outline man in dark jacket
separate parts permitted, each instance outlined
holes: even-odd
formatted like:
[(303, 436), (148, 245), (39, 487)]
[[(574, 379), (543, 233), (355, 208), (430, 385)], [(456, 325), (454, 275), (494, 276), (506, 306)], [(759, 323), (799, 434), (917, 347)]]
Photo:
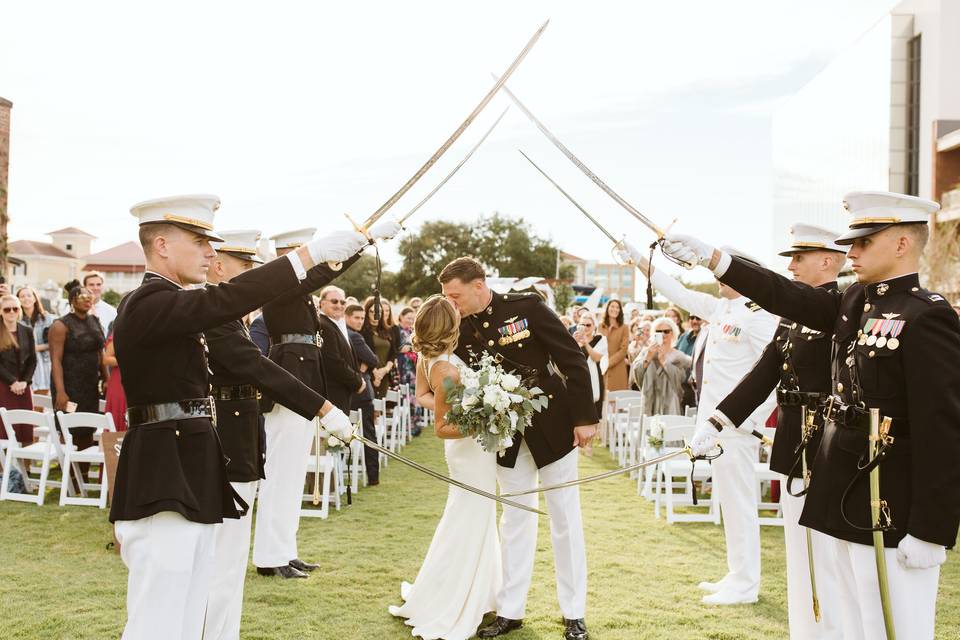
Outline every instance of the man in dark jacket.
[[(376, 355), (370, 348), (360, 332), (364, 321), (365, 313), (362, 305), (355, 304), (347, 306), (345, 313), (345, 319), (348, 329), (348, 335), (358, 363), (358, 369), (365, 382), (365, 388), (359, 393), (352, 396), (350, 408), (361, 411), (363, 435), (368, 439), (376, 442), (376, 435), (373, 403), (374, 393), (371, 375), (371, 371), (379, 365), (379, 361)], [(379, 484), (379, 453), (368, 446), (364, 453), (368, 485), (375, 486)]]
[(319, 303), (320, 311), (321, 358), (326, 386), (326, 397), (345, 413), (349, 413), (352, 395), (363, 391), (366, 385), (359, 373), (357, 363), (347, 333), (347, 327), (344, 319), (345, 301), (345, 292), (336, 286), (326, 286), (321, 290)]

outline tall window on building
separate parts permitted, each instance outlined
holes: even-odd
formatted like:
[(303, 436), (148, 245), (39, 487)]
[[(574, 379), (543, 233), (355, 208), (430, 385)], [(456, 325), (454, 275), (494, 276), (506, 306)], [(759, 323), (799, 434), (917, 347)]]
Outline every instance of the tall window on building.
[(920, 81), (921, 59), (921, 36), (917, 35), (908, 42), (908, 53), (907, 57), (908, 67), (907, 83), (906, 128), (906, 193), (912, 195), (919, 195), (919, 152), (920, 130)]

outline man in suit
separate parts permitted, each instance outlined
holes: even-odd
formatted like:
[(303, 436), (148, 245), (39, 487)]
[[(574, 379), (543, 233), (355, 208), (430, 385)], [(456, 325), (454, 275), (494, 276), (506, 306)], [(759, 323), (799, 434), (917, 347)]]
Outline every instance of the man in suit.
[[(363, 436), (376, 442), (376, 434), (373, 403), (374, 395), (371, 373), (379, 364), (379, 360), (374, 352), (370, 348), (360, 332), (364, 322), (365, 313), (362, 304), (351, 304), (346, 307), (345, 318), (349, 338), (358, 363), (358, 369), (365, 382), (365, 387), (360, 393), (352, 395), (351, 404), (351, 409), (361, 410)], [(365, 462), (367, 474), (368, 486), (375, 486), (379, 484), (379, 452), (365, 446)]]
[(332, 403), (346, 413), (349, 413), (352, 395), (362, 393), (367, 385), (359, 373), (355, 356), (347, 334), (347, 328), (344, 318), (345, 304), (345, 291), (335, 286), (326, 286), (321, 290), (319, 303), (320, 309), (320, 327), (322, 363), (326, 385), (326, 394)]
[[(127, 399), (129, 427), (119, 458), (110, 516), (128, 573), (126, 639), (200, 638), (213, 569), (215, 526), (227, 518), (238, 518), (247, 506), (229, 484), (223, 453), (213, 425), (214, 408), (209, 393), (207, 350), (202, 332), (244, 315), (285, 292), (296, 289), (316, 264), (349, 259), (367, 244), (367, 238), (356, 232), (337, 232), (302, 247), (297, 251), (215, 287), (185, 288), (204, 282), (215, 254), (209, 242), (223, 240), (214, 231), (213, 218), (220, 201), (216, 196), (178, 196), (141, 202), (130, 209), (140, 224), (139, 238), (147, 260), (144, 282), (122, 300), (115, 323), (115, 346)], [(349, 419), (329, 402), (321, 410), (325, 432), (350, 434)]]
[[(498, 459), (498, 483), (505, 494), (531, 489), (540, 482), (550, 485), (576, 479), (579, 454), (577, 448), (587, 446), (596, 433), (597, 419), (586, 358), (556, 314), (534, 293), (495, 294), (488, 288), (481, 263), (465, 256), (448, 264), (438, 277), (444, 294), (461, 312), (460, 337), (456, 353), (467, 364), (483, 351), (502, 356), (502, 366), (544, 390), (548, 397), (548, 408), (534, 415), (532, 426)], [(549, 491), (545, 496), (550, 515), (559, 604), (565, 621), (565, 640), (587, 640), (585, 621), (587, 569), (578, 487)], [(503, 585), (497, 597), (497, 618), (479, 631), (478, 636), (485, 639), (502, 635), (522, 626), (536, 548), (537, 515), (505, 506), (500, 527), (504, 570)], [(539, 502), (536, 493), (514, 499), (533, 508)]]

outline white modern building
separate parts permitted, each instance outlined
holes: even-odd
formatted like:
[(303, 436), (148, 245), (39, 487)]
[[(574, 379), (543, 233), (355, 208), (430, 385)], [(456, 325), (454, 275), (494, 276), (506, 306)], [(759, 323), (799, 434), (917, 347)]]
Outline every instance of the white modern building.
[[(856, 190), (887, 190), (907, 193), (943, 202), (946, 208), (933, 223), (960, 218), (960, 143), (960, 0), (905, 0), (874, 24), (774, 114), (772, 137), (774, 182), (773, 189), (773, 248), (783, 246), (792, 222), (804, 221), (841, 231), (847, 226), (841, 199), (846, 192)], [(773, 264), (783, 264), (783, 258), (775, 258)]]

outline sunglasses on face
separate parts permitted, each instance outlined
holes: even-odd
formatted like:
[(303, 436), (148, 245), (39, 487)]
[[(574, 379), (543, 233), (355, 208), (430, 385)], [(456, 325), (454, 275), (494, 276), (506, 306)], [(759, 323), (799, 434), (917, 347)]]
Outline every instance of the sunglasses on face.
[(341, 299), (326, 299), (326, 303), (327, 302), (331, 304), (340, 305), (345, 304), (345, 300)]
[(19, 312), (19, 307), (3, 307), (0, 311), (3, 313)]
[(656, 330), (657, 333), (664, 334), (671, 334), (673, 333), (671, 329), (658, 329), (660, 330)]

